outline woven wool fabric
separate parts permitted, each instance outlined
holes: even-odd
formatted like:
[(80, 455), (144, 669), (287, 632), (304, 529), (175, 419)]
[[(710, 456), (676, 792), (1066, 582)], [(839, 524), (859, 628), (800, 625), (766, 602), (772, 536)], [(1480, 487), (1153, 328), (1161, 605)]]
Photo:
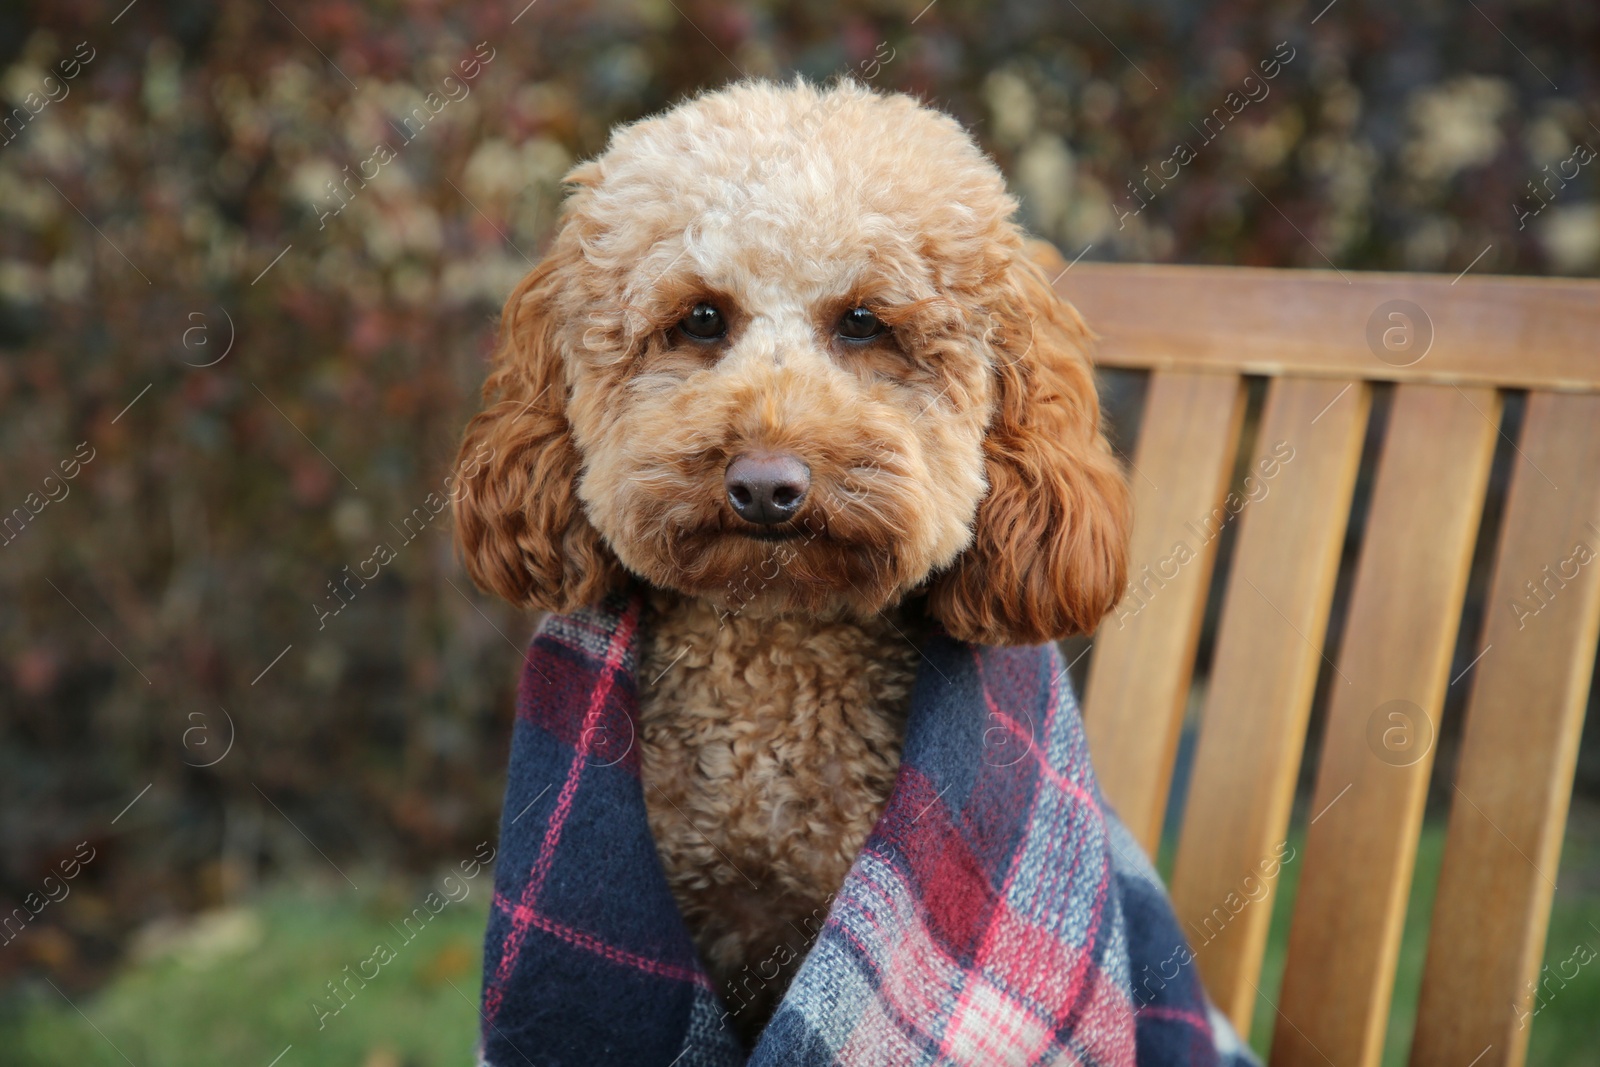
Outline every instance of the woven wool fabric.
[(1054, 645), (1014, 648), (970, 646), (937, 635), (926, 642), (910, 708), (902, 764), (893, 791), (770, 1024), (751, 1053), (742, 1052), (670, 893), (648, 828), (634, 735), (641, 598), (634, 592), (543, 623), (525, 658), (502, 826), (495, 898), (486, 939), (481, 1062), (489, 1067), (718, 1067), (786, 1065), (1247, 1065), (1255, 1061), (1205, 997), (1167, 897), (1149, 862), (1100, 797), (1064, 662)]

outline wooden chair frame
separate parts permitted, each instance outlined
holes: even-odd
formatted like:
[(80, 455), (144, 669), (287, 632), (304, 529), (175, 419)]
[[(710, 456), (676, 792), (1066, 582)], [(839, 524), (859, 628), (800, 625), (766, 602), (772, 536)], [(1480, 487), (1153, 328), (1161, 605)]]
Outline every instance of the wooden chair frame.
[[(1470, 686), (1410, 1063), (1446, 1067), (1520, 1065), (1542, 953), (1600, 622), (1600, 361), (1600, 283), (1587, 281), (1056, 263), (1055, 287), (1098, 333), (1097, 364), (1150, 372), (1133, 462), (1136, 506), (1129, 599), (1096, 632), (1083, 704), (1103, 790), (1152, 855), (1160, 836), (1222, 521), (1238, 523), (1171, 883), (1176, 908), (1197, 947), (1197, 964), (1214, 1001), (1247, 1034), (1255, 1010), (1276, 1011), (1271, 1063), (1354, 1067), (1379, 1063), (1441, 711), (1451, 685)], [(1449, 672), (1507, 390), (1527, 392), (1487, 594), (1479, 658), (1453, 680)], [(1322, 653), (1375, 382), (1395, 382), (1336, 664)], [(1325, 663), (1333, 673), (1303, 855), (1286, 860), (1285, 845), (1314, 688)], [(1277, 876), (1284, 862), (1302, 863), (1282, 989), (1258, 987)], [(1250, 374), (1269, 379), (1250, 467), (1264, 493), (1230, 497)]]

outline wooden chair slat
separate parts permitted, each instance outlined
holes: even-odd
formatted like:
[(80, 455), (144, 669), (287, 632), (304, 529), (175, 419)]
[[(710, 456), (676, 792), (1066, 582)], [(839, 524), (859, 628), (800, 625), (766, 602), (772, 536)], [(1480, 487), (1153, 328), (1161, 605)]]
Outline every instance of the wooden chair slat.
[(1434, 750), (1468, 574), (1499, 428), (1499, 394), (1489, 389), (1462, 390), (1452, 386), (1402, 385), (1395, 392), (1329, 704), (1282, 989), (1270, 1060), (1276, 1065), (1326, 1064), (1373, 1067), (1380, 1062), (1400, 941)]
[[(1273, 375), (1320, 376), (1592, 392), (1600, 389), (1600, 360), (1594, 359), (1595, 283), (1587, 280), (1442, 276), (1237, 268), (1083, 263), (1060, 275), (1055, 289), (1076, 305), (1100, 337), (1095, 360), (1103, 366), (1190, 369)], [(1388, 318), (1396, 310), (1412, 321)]]
[(1487, 603), (1481, 658), (1475, 666), (1453, 796), (1446, 848), (1435, 904), (1411, 1062), (1420, 1065), (1521, 1065), (1539, 1001), (1559, 992), (1560, 974), (1537, 990), (1549, 913), (1600, 622), (1600, 397), (1534, 394), (1528, 398), (1525, 427), (1511, 475), (1502, 535)]
[[(1244, 508), (1220, 625), (1172, 884), (1175, 905), (1213, 1001), (1248, 1033), (1277, 872), (1267, 867), (1281, 857), (1297, 771), (1370, 403), (1366, 383), (1280, 378), (1270, 384), (1257, 446), (1255, 478), (1266, 490)], [(1281, 462), (1270, 478), (1259, 464), (1274, 457)], [(1264, 884), (1263, 896), (1246, 902)]]
[(1151, 375), (1131, 477), (1135, 495), (1129, 593), (1096, 632), (1084, 704), (1086, 729), (1101, 786), (1127, 826), (1153, 856), (1157, 847), (1213, 564), (1227, 483), (1236, 454), (1244, 406), (1243, 380), (1236, 375), (1158, 371)]

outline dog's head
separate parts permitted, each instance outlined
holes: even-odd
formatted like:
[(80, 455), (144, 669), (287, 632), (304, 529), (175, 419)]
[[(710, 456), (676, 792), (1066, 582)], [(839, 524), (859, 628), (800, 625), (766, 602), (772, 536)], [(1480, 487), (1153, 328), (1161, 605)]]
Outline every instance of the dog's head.
[(849, 83), (828, 89), (746, 82), (616, 131), (605, 154), (576, 168), (550, 252), (508, 299), (484, 410), (470, 422), (460, 459), (475, 466), (458, 491), (455, 527), (476, 583), (524, 606), (560, 611), (597, 600), (632, 573), (657, 586), (713, 600), (730, 612), (871, 613), (919, 589), (952, 636), (981, 643), (1032, 643), (1092, 629), (1123, 591), (1129, 504), (1126, 484), (1102, 436), (1083, 323), (1027, 255), (1001, 175), (955, 121), (902, 95), (883, 95)]

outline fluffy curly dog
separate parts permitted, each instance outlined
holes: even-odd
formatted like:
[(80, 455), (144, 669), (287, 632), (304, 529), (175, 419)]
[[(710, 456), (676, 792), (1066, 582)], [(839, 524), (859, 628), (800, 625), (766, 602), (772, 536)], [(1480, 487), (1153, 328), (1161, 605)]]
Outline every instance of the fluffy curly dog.
[[(509, 297), (483, 409), (470, 423), (460, 456), (494, 455), (457, 498), (457, 534), (474, 581), (522, 607), (566, 612), (633, 580), (650, 590), (648, 642), (640, 673), (642, 775), (651, 826), (670, 885), (710, 972), (729, 996), (742, 968), (815, 930), (888, 796), (896, 771), (919, 631), (940, 624), (954, 638), (985, 644), (1039, 643), (1093, 628), (1123, 590), (1129, 492), (1102, 434), (1082, 323), (1030, 256), (1000, 173), (956, 121), (905, 96), (880, 94), (856, 85), (740, 83), (616, 131), (605, 153), (568, 174), (571, 190), (547, 256)], [(738, 1017), (747, 1034), (758, 1029), (782, 989), (779, 981)]]

